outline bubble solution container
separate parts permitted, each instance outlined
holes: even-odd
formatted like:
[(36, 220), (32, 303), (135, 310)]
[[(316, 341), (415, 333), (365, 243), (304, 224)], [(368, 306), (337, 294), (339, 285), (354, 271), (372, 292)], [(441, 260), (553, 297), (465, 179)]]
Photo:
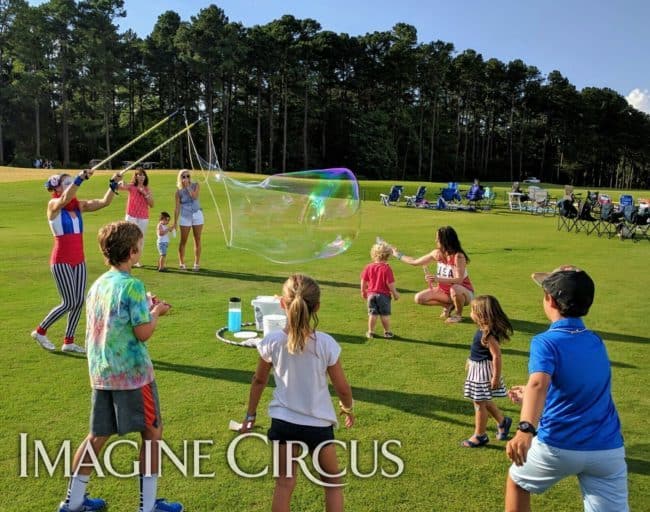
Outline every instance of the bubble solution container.
[(241, 321), (242, 317), (241, 304), (241, 299), (238, 297), (232, 297), (229, 299), (228, 314), (228, 330), (231, 332), (239, 332), (241, 329)]
[(258, 296), (250, 302), (253, 307), (256, 326), (256, 330), (261, 331), (263, 330), (263, 316), (274, 314), (277, 315), (285, 315), (284, 311), (281, 306), (280, 298), (275, 296)]

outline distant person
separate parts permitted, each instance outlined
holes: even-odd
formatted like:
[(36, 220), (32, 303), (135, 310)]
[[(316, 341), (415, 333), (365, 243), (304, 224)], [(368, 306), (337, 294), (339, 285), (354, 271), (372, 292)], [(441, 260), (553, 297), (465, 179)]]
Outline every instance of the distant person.
[(50, 311), (31, 334), (32, 338), (43, 348), (50, 351), (55, 350), (55, 346), (46, 335), (48, 329), (60, 318), (67, 313), (67, 322), (62, 350), (66, 352), (85, 353), (85, 349), (75, 343), (75, 333), (80, 317), (84, 301), (87, 273), (84, 252), (82, 212), (93, 212), (110, 205), (117, 189), (116, 174), (109, 182), (109, 187), (102, 199), (78, 200), (76, 196), (79, 187), (94, 174), (94, 170), (83, 170), (74, 179), (69, 175), (64, 173), (50, 176), (44, 186), (52, 196), (47, 205), (47, 217), (54, 239), (54, 245), (50, 258), (50, 268), (58, 291), (62, 301)]
[(582, 491), (584, 510), (588, 512), (629, 512), (626, 461), (620, 421), (611, 393), (611, 366), (604, 342), (597, 334), (586, 328), (581, 317), (587, 315), (594, 299), (595, 284), (587, 273), (573, 266), (563, 266), (549, 273), (536, 273), (531, 277), (544, 289), (543, 310), (551, 324), (548, 330), (533, 337), (530, 347), (529, 378), (525, 388), (515, 387), (510, 394), (514, 401), (522, 401), (518, 430), (505, 451), (512, 462), (506, 486), (505, 512), (530, 512), (530, 493), (540, 494), (568, 476), (576, 475)]
[(373, 338), (377, 319), (380, 318), (384, 331), (384, 338), (394, 338), (390, 325), (391, 309), (391, 297), (398, 301), (400, 295), (396, 288), (394, 276), (391, 268), (387, 261), (392, 253), (391, 247), (385, 243), (376, 243), (371, 249), (370, 254), (373, 261), (365, 266), (361, 274), (361, 296), (367, 300), (368, 316), (368, 330), (366, 334), (366, 338)]
[[(428, 288), (417, 293), (414, 299), (417, 304), (426, 305), (438, 305), (444, 307), (441, 316), (448, 323), (457, 323), (462, 321), (462, 313), (464, 306), (469, 305), (474, 295), (474, 290), (467, 271), (467, 265), (470, 260), (462, 247), (456, 232), (450, 225), (438, 229), (436, 235), (436, 247), (433, 251), (418, 258), (408, 257), (393, 247), (393, 254), (397, 259), (414, 266), (425, 266), (425, 278), (429, 284)], [(426, 266), (434, 261), (437, 265), (435, 276), (426, 271)]]
[[(149, 222), (149, 211), (154, 205), (153, 195), (149, 187), (149, 180), (146, 171), (140, 166), (134, 173), (132, 181), (128, 184), (120, 183), (119, 189), (128, 191), (125, 220), (136, 224), (141, 230), (143, 234), (143, 242), (146, 238), (146, 233)], [(141, 261), (137, 261), (134, 267), (138, 268), (142, 267)], [(139, 254), (142, 256), (143, 251)]]
[(340, 412), (345, 416), (345, 427), (350, 428), (354, 423), (352, 391), (346, 379), (340, 360), (341, 347), (330, 335), (316, 330), (320, 305), (320, 287), (311, 277), (295, 273), (284, 283), (281, 304), (288, 316), (285, 330), (268, 333), (257, 347), (260, 356), (250, 390), (247, 411), (241, 432), (248, 432), (254, 427), (258, 403), (272, 371), (274, 375), (275, 387), (269, 407), (271, 426), (268, 432), (268, 439), (279, 445), (279, 471), (273, 496), (272, 511), (289, 511), (292, 495), (297, 479), (297, 462), (287, 468), (287, 457), (298, 455), (305, 447), (312, 455), (318, 447), (319, 479), (325, 483), (325, 511), (338, 512), (345, 510), (341, 480), (339, 470), (334, 438), (334, 428), (338, 424), (328, 387), (328, 376), (339, 399)]
[(168, 212), (164, 211), (160, 215), (157, 227), (157, 248), (159, 253), (158, 268), (158, 272), (167, 272), (166, 263), (166, 259), (169, 243), (169, 233), (171, 230), (169, 223), (171, 218)]
[(112, 434), (122, 435), (139, 431), (142, 440), (139, 465), (140, 477), (140, 512), (183, 512), (182, 504), (156, 499), (159, 470), (159, 443), (162, 438), (162, 422), (153, 366), (145, 343), (153, 334), (159, 318), (169, 311), (170, 305), (161, 300), (149, 305), (143, 282), (131, 276), (131, 269), (138, 260), (142, 241), (142, 233), (136, 225), (125, 220), (106, 225), (99, 230), (98, 238), (101, 251), (110, 269), (98, 278), (91, 287), (88, 294), (86, 338), (88, 349), (88, 362), (92, 391), (91, 400), (90, 431), (75, 453), (73, 464), (73, 475), (70, 480), (65, 500), (60, 504), (59, 512), (97, 511), (106, 508), (106, 502), (102, 499), (88, 497), (85, 492), (93, 466), (90, 451), (97, 457)]
[(529, 197), (527, 193), (523, 192), (520, 185), (520, 182), (516, 181), (514, 181), (512, 187), (511, 192), (514, 193), (521, 194), (519, 197), (520, 202), (524, 202), (529, 201)]
[(500, 345), (511, 338), (513, 329), (509, 319), (502, 309), (497, 299), (490, 295), (481, 295), (471, 301), (471, 319), (479, 326), (474, 336), (467, 364), (467, 376), (464, 387), (464, 396), (472, 400), (474, 404), (475, 416), (475, 430), (472, 436), (461, 443), (462, 447), (475, 448), (486, 445), (489, 441), (487, 430), (488, 416), (492, 416), (497, 422), (496, 439), (501, 440), (507, 440), (512, 423), (512, 419), (504, 415), (497, 405), (491, 400), (495, 397), (506, 397), (506, 392), (502, 372), (502, 358)]
[(180, 239), (178, 252), (179, 256), (179, 268), (183, 270), (187, 268), (185, 262), (185, 248), (191, 231), (194, 238), (194, 263), (192, 271), (200, 271), (201, 245), (201, 239), (204, 221), (204, 215), (199, 201), (200, 189), (199, 183), (191, 181), (191, 175), (189, 170), (184, 169), (178, 172), (177, 183), (177, 189), (175, 195), (175, 204), (174, 223), (173, 227), (179, 226), (181, 235)]

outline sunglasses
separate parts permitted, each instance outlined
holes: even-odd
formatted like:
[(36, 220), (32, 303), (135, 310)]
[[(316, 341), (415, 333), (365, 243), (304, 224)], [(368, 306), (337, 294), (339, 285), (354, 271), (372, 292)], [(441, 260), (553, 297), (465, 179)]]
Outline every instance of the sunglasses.
[(181, 178), (190, 178), (190, 175), (188, 174), (184, 174), (186, 175), (182, 175)]

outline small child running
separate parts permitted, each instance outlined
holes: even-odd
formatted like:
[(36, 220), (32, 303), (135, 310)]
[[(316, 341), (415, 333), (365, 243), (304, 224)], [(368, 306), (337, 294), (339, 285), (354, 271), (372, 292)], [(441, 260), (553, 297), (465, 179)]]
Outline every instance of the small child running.
[(385, 338), (394, 338), (390, 325), (391, 305), (391, 296), (398, 301), (400, 295), (396, 288), (393, 272), (387, 261), (393, 251), (391, 246), (384, 242), (380, 242), (373, 245), (370, 252), (373, 262), (366, 265), (361, 274), (361, 296), (367, 300), (368, 312), (368, 330), (366, 334), (366, 338), (373, 338), (378, 316), (381, 320)]
[(512, 419), (504, 415), (501, 411), (492, 401), (492, 397), (505, 397), (507, 393), (502, 376), (502, 362), (500, 344), (510, 339), (513, 332), (512, 326), (507, 316), (503, 311), (497, 299), (490, 295), (481, 295), (471, 301), (471, 318), (479, 328), (474, 336), (469, 359), (467, 361), (467, 376), (464, 387), (464, 396), (473, 400), (475, 412), (475, 430), (473, 435), (462, 442), (461, 446), (468, 448), (475, 448), (483, 446), (489, 442), (489, 438), (486, 432), (489, 414), (499, 423), (496, 433), (497, 440), (507, 440), (512, 423)]

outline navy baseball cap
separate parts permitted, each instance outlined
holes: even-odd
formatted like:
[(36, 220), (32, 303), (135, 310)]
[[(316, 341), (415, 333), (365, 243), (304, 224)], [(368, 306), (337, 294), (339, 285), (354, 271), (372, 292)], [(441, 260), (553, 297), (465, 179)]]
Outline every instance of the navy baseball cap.
[(575, 317), (580, 317), (587, 314), (593, 302), (595, 293), (595, 284), (589, 275), (584, 271), (572, 265), (564, 265), (550, 272), (539, 272), (531, 274), (532, 279), (546, 291), (550, 296), (554, 298), (564, 316)]

